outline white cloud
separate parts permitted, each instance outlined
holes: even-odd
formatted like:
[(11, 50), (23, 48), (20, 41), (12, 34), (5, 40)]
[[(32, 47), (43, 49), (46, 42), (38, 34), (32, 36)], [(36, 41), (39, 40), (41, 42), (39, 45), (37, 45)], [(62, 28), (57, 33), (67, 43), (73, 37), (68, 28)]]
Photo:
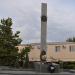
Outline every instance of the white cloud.
[(75, 33), (75, 10), (73, 0), (71, 2), (66, 0), (62, 1), (64, 0), (59, 1), (61, 0), (0, 0), (0, 18), (1, 18), (11, 17), (12, 18), (14, 22), (13, 26), (13, 30), (14, 32), (18, 30), (21, 31), (20, 37), (23, 39), (23, 43), (27, 43), (28, 41), (31, 42), (39, 42), (40, 40), (40, 31), (41, 31), (40, 29), (41, 25), (40, 21), (41, 11), (41, 2), (47, 2), (48, 4), (47, 3), (48, 7), (48, 32), (47, 36), (48, 34), (47, 39), (49, 41), (64, 41), (69, 37), (73, 37), (75, 35), (74, 31)]

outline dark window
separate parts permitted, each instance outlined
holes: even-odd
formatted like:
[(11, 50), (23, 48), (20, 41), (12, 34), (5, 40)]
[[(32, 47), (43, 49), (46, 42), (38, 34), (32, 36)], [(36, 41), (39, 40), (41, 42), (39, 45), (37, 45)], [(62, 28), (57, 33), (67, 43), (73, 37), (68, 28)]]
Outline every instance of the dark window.
[(75, 49), (75, 46), (69, 46), (69, 51), (72, 52), (73, 51), (74, 53)]
[(56, 46), (55, 49), (56, 52), (59, 52), (60, 50), (60, 46)]

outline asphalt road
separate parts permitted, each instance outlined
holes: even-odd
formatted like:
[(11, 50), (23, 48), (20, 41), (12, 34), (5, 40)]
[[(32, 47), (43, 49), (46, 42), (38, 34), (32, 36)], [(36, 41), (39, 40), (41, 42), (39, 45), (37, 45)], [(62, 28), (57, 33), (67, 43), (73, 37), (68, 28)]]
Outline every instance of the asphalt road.
[[(42, 73), (31, 70), (33, 71), (30, 70), (27, 70), (27, 71), (24, 69), (14, 69), (16, 68), (10, 69), (9, 67), (1, 66), (0, 67), (0, 75), (75, 75), (75, 70), (74, 73), (65, 72), (55, 73)], [(74, 70), (70, 71), (73, 72), (73, 71)]]
[(60, 73), (42, 73), (31, 71), (0, 71), (0, 75), (75, 75), (75, 73), (62, 72)]

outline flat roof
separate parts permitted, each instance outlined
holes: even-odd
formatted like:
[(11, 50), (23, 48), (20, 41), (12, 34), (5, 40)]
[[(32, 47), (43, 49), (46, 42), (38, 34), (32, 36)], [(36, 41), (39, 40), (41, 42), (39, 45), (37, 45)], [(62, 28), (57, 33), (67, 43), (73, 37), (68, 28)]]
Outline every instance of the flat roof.
[[(75, 44), (75, 42), (48, 42), (47, 45), (58, 45), (69, 44)], [(40, 45), (40, 43), (31, 43), (29, 44), (20, 44), (17, 46), (22, 46), (33, 45)]]

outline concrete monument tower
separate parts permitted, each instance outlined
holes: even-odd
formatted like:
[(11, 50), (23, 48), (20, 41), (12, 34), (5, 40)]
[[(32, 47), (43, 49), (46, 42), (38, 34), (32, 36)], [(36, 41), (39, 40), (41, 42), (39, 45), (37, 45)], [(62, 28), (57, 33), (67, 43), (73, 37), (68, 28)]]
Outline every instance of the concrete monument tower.
[[(59, 72), (58, 67), (57, 65), (47, 64), (46, 61), (47, 63), (46, 59), (47, 45), (47, 41), (46, 43), (47, 37), (47, 3), (42, 3), (41, 10), (41, 42), (40, 46), (41, 48), (40, 59), (40, 63), (38, 62), (39, 63), (35, 63), (35, 70), (39, 72), (44, 72), (42, 73), (47, 72), (56, 72), (54, 71)], [(55, 71), (55, 69), (56, 69), (56, 70)]]
[(40, 57), (41, 61), (44, 60), (46, 60), (46, 58), (43, 59), (43, 56), (46, 55), (47, 47), (46, 41), (47, 35), (47, 3), (42, 3), (41, 10), (41, 46), (40, 44), (41, 48), (41, 52)]

